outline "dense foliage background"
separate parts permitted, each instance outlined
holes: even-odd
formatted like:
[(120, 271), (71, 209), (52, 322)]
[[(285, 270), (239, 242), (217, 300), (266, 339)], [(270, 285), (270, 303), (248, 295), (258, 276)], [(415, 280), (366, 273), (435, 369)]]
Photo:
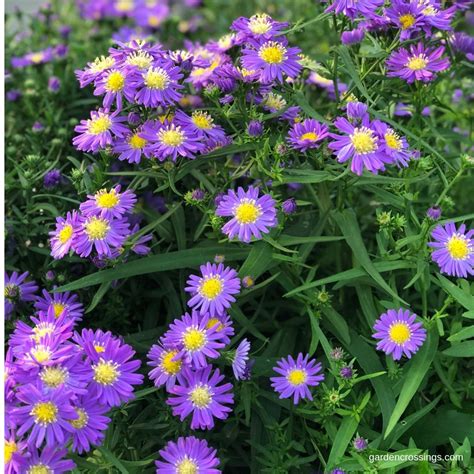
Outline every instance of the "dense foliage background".
[[(185, 38), (204, 43), (227, 33), (233, 20), (263, 10), (277, 20), (290, 22), (287, 32), (290, 43), (302, 49), (309, 69), (348, 85), (348, 90), (368, 105), (370, 114), (392, 125), (421, 155), (406, 168), (389, 167), (385, 173), (356, 176), (335, 160), (326, 144), (305, 154), (288, 148), (281, 154), (288, 128), (251, 109), (240, 99), (229, 109), (209, 93), (207, 106), (228, 128), (230, 123), (235, 143), (192, 161), (164, 162), (143, 159), (139, 166), (117, 161), (112, 153), (85, 154), (72, 147), (75, 126), (102, 102), (88, 88), (80, 89), (74, 71), (109, 50), (112, 35), (126, 19), (83, 20), (72, 2), (58, 1), (31, 18), (14, 13), (7, 18), (7, 91), (19, 90), (22, 96), (6, 105), (6, 271), (27, 271), (42, 288), (76, 292), (87, 310), (80, 327), (101, 328), (122, 336), (144, 362), (140, 372), (147, 374), (146, 354), (172, 321), (186, 311), (185, 279), (201, 265), (219, 255), (243, 277), (251, 276), (256, 285), (244, 289), (229, 312), (236, 328), (232, 349), (245, 337), (252, 343), (251, 357), (255, 362), (250, 380), (234, 382), (235, 403), (231, 417), (203, 435), (217, 449), (223, 473), (293, 473), (328, 472), (338, 467), (350, 472), (470, 472), (474, 406), (472, 400), (474, 295), (472, 280), (441, 275), (426, 246), (435, 223), (425, 216), (428, 207), (441, 206), (443, 221), (472, 224), (474, 218), (472, 148), (472, 62), (451, 52), (452, 66), (436, 83), (410, 86), (386, 75), (385, 60), (398, 43), (398, 35), (380, 37), (368, 34), (360, 46), (341, 45), (340, 36), (348, 19), (323, 13), (326, 6), (309, 0), (232, 2), (209, 0), (194, 9), (178, 7), (152, 37), (170, 49), (182, 49)], [(150, 255), (116, 259), (100, 269), (76, 255), (53, 261), (47, 237), (57, 218), (78, 207), (87, 195), (119, 181), (139, 195), (138, 211), (153, 238)], [(113, 410), (103, 446), (81, 455), (71, 454), (79, 472), (153, 472), (158, 453), (168, 441), (192, 433), (188, 424), (171, 415), (164, 390), (155, 388), (146, 375), (144, 385), (137, 388), (135, 400)], [(217, 193), (258, 181), (280, 202), (294, 195), (299, 206), (295, 215), (279, 214), (279, 226), (262, 240), (248, 245), (224, 238), (214, 214)], [(429, 336), (413, 359), (397, 361), (375, 350), (372, 325), (385, 309), (406, 307), (421, 317)], [(278, 358), (307, 352), (323, 363), (326, 380), (314, 390), (314, 401), (293, 406), (290, 400), (280, 400), (268, 382)], [(300, 106), (304, 116), (330, 124), (342, 111), (343, 100), (303, 81), (281, 86), (288, 103)], [(10, 70), (10, 58), (65, 42), (70, 50), (64, 58), (42, 65)], [(463, 461), (369, 462), (368, 455), (390, 452), (464, 455)], [(249, 137), (246, 133), (248, 118), (261, 118), (268, 126), (263, 137)], [(18, 319), (28, 321), (32, 305), (22, 304), (6, 324), (8, 336)], [(61, 169), (62, 180), (55, 188), (44, 187), (44, 177), (51, 169)], [(366, 451), (357, 452), (351, 444), (356, 434), (370, 441)], [(414, 112), (408, 116), (394, 115), (396, 103), (411, 104)], [(48, 80), (54, 74), (62, 84), (57, 93), (48, 92)], [(200, 187), (206, 194), (201, 202), (192, 201), (187, 193)], [(348, 380), (340, 376), (340, 366), (350, 364), (356, 373)], [(336, 346), (345, 350), (343, 363), (330, 355)], [(60, 35), (65, 24), (72, 28), (66, 40)], [(452, 100), (456, 89), (464, 91), (460, 100)], [(466, 27), (462, 14), (453, 23)], [(288, 188), (288, 183), (300, 183), (296, 191)], [(228, 367), (225, 356), (216, 365)], [(197, 28), (187, 29), (191, 20)]]

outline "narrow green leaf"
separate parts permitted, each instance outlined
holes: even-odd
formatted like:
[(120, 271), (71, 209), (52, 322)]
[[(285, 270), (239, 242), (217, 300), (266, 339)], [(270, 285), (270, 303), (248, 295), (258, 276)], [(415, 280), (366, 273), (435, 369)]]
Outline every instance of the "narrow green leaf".
[(102, 446), (97, 447), (97, 448), (107, 460), (115, 466), (118, 470), (120, 472), (123, 474), (129, 474), (128, 470), (114, 454), (106, 448)]
[(474, 341), (467, 341), (465, 342), (459, 343), (451, 345), (452, 346), (445, 350), (441, 352), (446, 356), (457, 357), (474, 357)]
[(342, 422), (332, 443), (332, 446), (327, 463), (328, 470), (334, 468), (340, 460), (344, 454), (356, 431), (359, 423), (355, 418), (351, 417), (344, 417)]

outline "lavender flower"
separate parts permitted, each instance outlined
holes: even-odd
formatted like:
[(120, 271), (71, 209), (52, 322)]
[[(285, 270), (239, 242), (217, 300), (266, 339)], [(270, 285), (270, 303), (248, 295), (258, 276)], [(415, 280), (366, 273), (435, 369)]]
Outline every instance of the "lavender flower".
[(294, 149), (305, 152), (309, 149), (318, 148), (320, 144), (319, 142), (328, 136), (328, 127), (320, 123), (313, 119), (305, 119), (303, 122), (294, 124), (288, 135), (288, 140)]
[(34, 281), (25, 281), (29, 275), (29, 272), (25, 272), (21, 274), (14, 272), (9, 276), (5, 271), (4, 280), (4, 293), (5, 313), (6, 317), (9, 317), (15, 309), (18, 302), (23, 302), (34, 301), (35, 297), (34, 293), (38, 290), (38, 287)]
[(131, 211), (135, 205), (137, 200), (133, 191), (127, 189), (121, 194), (121, 186), (117, 185), (109, 190), (105, 189), (101, 189), (93, 195), (87, 195), (88, 199), (80, 205), (80, 210), (84, 216), (98, 216), (109, 219), (122, 217), (125, 214)]
[(435, 221), (440, 219), (442, 212), (441, 208), (437, 206), (433, 206), (427, 210), (426, 214), (430, 219), (435, 220)]
[(158, 343), (153, 345), (147, 355), (148, 360), (147, 364), (152, 367), (155, 367), (149, 372), (149, 376), (157, 388), (165, 384), (168, 391), (175, 385), (178, 374), (181, 372), (183, 365), (178, 349), (174, 348), (165, 348), (160, 340)]
[(56, 229), (49, 233), (50, 237), (51, 255), (56, 259), (62, 259), (71, 249), (75, 251), (76, 249), (75, 242), (76, 244), (76, 239), (80, 226), (79, 214), (75, 211), (67, 212), (66, 219), (59, 217), (56, 218)]
[(296, 212), (297, 208), (296, 200), (293, 198), (289, 198), (282, 203), (282, 210), (284, 214), (289, 215), (290, 215)]
[(251, 346), (249, 341), (245, 337), (238, 346), (235, 352), (232, 363), (232, 367), (234, 375), (237, 380), (245, 380), (247, 377), (249, 354)]

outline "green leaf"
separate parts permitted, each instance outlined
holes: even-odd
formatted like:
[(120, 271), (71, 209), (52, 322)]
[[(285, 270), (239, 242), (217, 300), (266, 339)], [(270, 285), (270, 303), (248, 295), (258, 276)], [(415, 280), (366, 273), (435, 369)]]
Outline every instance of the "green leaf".
[(474, 341), (467, 341), (461, 343), (450, 345), (452, 346), (445, 350), (441, 352), (446, 356), (457, 357), (474, 357)]
[(373, 102), (366, 88), (362, 82), (355, 66), (349, 53), (348, 49), (345, 45), (341, 45), (336, 49), (341, 58), (345, 66), (348, 73), (354, 82), (354, 83), (359, 90), (369, 102)]
[(388, 436), (395, 427), (397, 423), (405, 411), (413, 397), (419, 388), (426, 374), (430, 368), (438, 347), (438, 335), (437, 331), (433, 330), (428, 333), (427, 338), (422, 347), (413, 357), (409, 364), (406, 371), (405, 378), (400, 394), (399, 398), (391, 416), (386, 431), (385, 429), (384, 439)]
[(340, 460), (344, 454), (356, 431), (359, 423), (355, 418), (351, 417), (345, 417), (342, 422), (332, 443), (332, 446), (327, 463), (328, 469), (334, 468)]
[(457, 342), (474, 337), (474, 326), (470, 326), (470, 327), (463, 328), (463, 329), (452, 335), (448, 338), (448, 341), (453, 342)]
[(242, 278), (246, 276), (251, 276), (254, 280), (256, 279), (267, 270), (272, 261), (272, 247), (268, 243), (260, 241), (253, 245), (247, 258), (239, 270), (239, 276)]
[(442, 275), (437, 275), (438, 281), (434, 280), (434, 282), (443, 288), (447, 292), (460, 304), (469, 311), (474, 310), (474, 299), (472, 295), (464, 292), (463, 290)]
[(106, 448), (102, 446), (97, 447), (97, 448), (105, 458), (117, 468), (120, 473), (124, 474), (129, 474), (128, 470), (114, 454)]

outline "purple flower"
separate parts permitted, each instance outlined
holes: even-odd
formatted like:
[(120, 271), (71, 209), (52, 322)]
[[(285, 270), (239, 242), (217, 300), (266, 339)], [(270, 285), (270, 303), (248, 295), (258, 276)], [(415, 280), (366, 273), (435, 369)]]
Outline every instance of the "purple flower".
[(351, 45), (361, 43), (365, 36), (365, 31), (364, 29), (359, 27), (353, 30), (343, 32), (341, 36), (341, 42), (346, 45)]
[(337, 14), (341, 13), (353, 20), (359, 15), (368, 18), (377, 17), (376, 10), (384, 4), (383, 0), (361, 0), (357, 1), (351, 0), (334, 0), (332, 4), (325, 10), (326, 13), (330, 12), (334, 12)]
[(435, 221), (440, 219), (442, 212), (441, 208), (437, 206), (435, 206), (430, 208), (429, 208), (426, 213), (427, 217)]
[(238, 294), (240, 290), (240, 281), (235, 270), (222, 264), (214, 264), (209, 263), (200, 266), (201, 276), (191, 275), (186, 284), (185, 291), (191, 293), (192, 297), (188, 302), (188, 306), (199, 310), (201, 314), (208, 313), (212, 317), (218, 315), (222, 315), (231, 305), (235, 300), (234, 295)]
[(148, 141), (141, 136), (144, 130), (145, 122), (144, 126), (139, 128), (119, 139), (115, 140), (114, 145), (113, 152), (119, 154), (118, 159), (121, 161), (129, 161), (127, 162), (139, 164), (143, 155), (147, 158), (151, 158), (152, 154), (150, 149), (147, 147)]
[(242, 51), (241, 61), (244, 68), (252, 71), (257, 69), (260, 73), (260, 80), (266, 84), (276, 81), (283, 83), (284, 79), (283, 74), (291, 78), (295, 78), (300, 72), (302, 67), (299, 62), (299, 54), (301, 50), (295, 47), (288, 47), (286, 41), (281, 40), (277, 41), (272, 40), (270, 41), (260, 41), (253, 44), (256, 47), (250, 47), (249, 43)]
[(11, 102), (14, 102), (18, 100), (22, 95), (21, 91), (16, 89), (9, 90), (11, 91), (6, 92), (6, 99)]
[(345, 366), (341, 368), (339, 373), (342, 378), (347, 379), (351, 379), (353, 375), (353, 369), (349, 366)]
[(52, 61), (54, 58), (54, 49), (50, 47), (41, 51), (28, 53), (21, 57), (12, 57), (11, 64), (13, 68), (22, 68), (31, 65), (37, 65), (46, 63)]
[(101, 56), (96, 58), (93, 62), (87, 64), (86, 68), (82, 70), (76, 70), (75, 73), (80, 83), (80, 87), (82, 88), (90, 83), (95, 81), (101, 78), (104, 73), (115, 66), (116, 62), (114, 58), (109, 56), (107, 57)]
[(183, 126), (183, 128), (188, 129), (202, 139), (211, 140), (215, 142), (218, 142), (226, 139), (226, 134), (222, 127), (214, 123), (214, 120), (209, 113), (202, 111), (194, 111), (191, 116), (191, 117), (179, 110), (176, 113), (175, 118), (176, 124)]
[(416, 353), (426, 339), (426, 330), (422, 327), (422, 323), (415, 323), (416, 315), (407, 310), (401, 308), (397, 310), (390, 309), (385, 313), (381, 314), (374, 324), (374, 328), (375, 332), (372, 337), (379, 340), (376, 346), (377, 350), (383, 350), (387, 355), (391, 354), (394, 360), (399, 360), (404, 353), (410, 359), (412, 354)]
[(33, 446), (40, 447), (45, 439), (47, 447), (53, 447), (57, 444), (64, 445), (72, 430), (69, 420), (75, 420), (77, 416), (70, 402), (70, 393), (61, 388), (42, 392), (32, 384), (20, 386), (17, 395), (20, 405), (14, 409), (14, 415), (18, 424), (18, 435), (22, 436), (28, 433), (28, 445)]
[(44, 126), (40, 121), (36, 121), (33, 123), (32, 130), (34, 133), (38, 133), (44, 130), (45, 127)]
[(34, 293), (38, 290), (38, 287), (34, 281), (25, 281), (29, 274), (29, 272), (25, 272), (20, 275), (16, 272), (14, 272), (9, 276), (5, 271), (4, 278), (5, 317), (9, 317), (16, 307), (17, 302), (35, 301), (35, 297)]
[(419, 32), (424, 24), (424, 15), (422, 14), (423, 6), (423, 2), (415, 2), (413, 1), (407, 2), (403, 0), (393, 0), (388, 8), (385, 9), (385, 14), (392, 24), (401, 30), (400, 39), (403, 41), (408, 40), (414, 33)]
[(232, 409), (225, 405), (232, 405), (233, 401), (232, 386), (230, 383), (219, 385), (224, 379), (224, 375), (221, 375), (219, 369), (212, 371), (212, 366), (210, 365), (200, 370), (192, 371), (186, 368), (178, 377), (178, 383), (170, 391), (170, 396), (167, 401), (168, 405), (172, 406), (173, 415), (178, 416), (182, 422), (188, 415), (192, 413), (191, 429), (212, 429), (214, 426), (214, 417), (223, 420), (227, 418)]
[(102, 75), (95, 83), (94, 96), (100, 96), (104, 95), (103, 106), (105, 109), (109, 109), (115, 102), (118, 110), (122, 109), (123, 99), (123, 95), (129, 102), (133, 102), (136, 90), (135, 89), (135, 85), (131, 83), (130, 76), (125, 69), (110, 69)]
[(297, 208), (296, 200), (293, 198), (289, 198), (282, 203), (282, 210), (284, 214), (289, 215), (290, 215), (296, 212)]
[(232, 23), (231, 29), (237, 32), (237, 42), (240, 44), (245, 42), (249, 39), (270, 39), (278, 35), (282, 30), (288, 26), (288, 23), (280, 22), (273, 20), (268, 14), (262, 13), (254, 15), (249, 18), (244, 17), (240, 17)]
[(449, 42), (452, 48), (456, 53), (460, 53), (465, 54), (470, 61), (474, 61), (474, 37), (467, 34), (463, 32), (456, 32), (450, 37)]
[(206, 474), (221, 474), (220, 470), (215, 467), (219, 465), (219, 460), (216, 456), (216, 450), (210, 447), (207, 441), (198, 439), (193, 436), (181, 437), (175, 442), (171, 441), (159, 452), (164, 461), (159, 460), (155, 462), (157, 468), (156, 473), (159, 474), (193, 473)]
[(249, 354), (251, 346), (249, 341), (245, 337), (238, 346), (235, 352), (232, 363), (232, 367), (234, 375), (237, 380), (244, 380), (247, 378)]
[(61, 183), (62, 175), (61, 176), (61, 171), (58, 169), (52, 169), (45, 174), (43, 180), (44, 187), (47, 189), (50, 189), (55, 187), (59, 184)]
[(121, 186), (117, 185), (109, 190), (105, 189), (101, 189), (93, 195), (88, 195), (88, 200), (84, 202), (80, 205), (80, 210), (85, 217), (98, 216), (109, 219), (114, 218), (119, 218), (133, 209), (137, 201), (136, 196), (131, 190), (126, 190), (121, 194)]
[(362, 437), (358, 436), (353, 440), (353, 445), (357, 452), (358, 451), (363, 451), (366, 449), (368, 445), (367, 440)]
[(73, 140), (73, 144), (78, 150), (96, 153), (99, 149), (104, 149), (108, 146), (113, 144), (113, 137), (122, 138), (129, 133), (129, 129), (121, 123), (126, 121), (127, 117), (118, 115), (119, 111), (111, 113), (106, 110), (100, 109), (97, 111), (91, 111), (91, 118), (86, 120), (81, 120), (80, 124), (75, 127), (75, 131), (79, 133)]
[(56, 218), (56, 229), (50, 232), (51, 255), (56, 259), (62, 259), (71, 249), (76, 250), (75, 242), (78, 231), (80, 227), (79, 216), (78, 211), (67, 212), (66, 219), (59, 217)]
[(466, 234), (466, 227), (463, 223), (458, 230), (453, 222), (449, 222), (444, 225), (438, 225), (433, 231), (431, 235), (434, 241), (428, 243), (429, 246), (435, 249), (431, 257), (433, 261), (437, 263), (442, 273), (452, 276), (467, 278), (468, 275), (474, 275), (474, 230), (469, 230)]
[(63, 458), (67, 455), (67, 449), (59, 449), (61, 448), (47, 446), (39, 452), (37, 449), (30, 447), (28, 451), (28, 456), (24, 456), (24, 462), (22, 462), (22, 470), (17, 472), (24, 472), (29, 474), (42, 473), (50, 473), (59, 474), (71, 472), (76, 466), (72, 460)]
[(5, 428), (4, 447), (4, 464), (5, 462), (4, 470), (5, 474), (15, 474), (21, 472), (21, 466), (24, 464), (26, 456), (25, 450), (27, 447), (27, 442), (17, 439), (16, 435), (14, 430)]
[(310, 359), (308, 354), (303, 357), (303, 353), (299, 353), (295, 362), (290, 354), (287, 359), (283, 358), (277, 362), (277, 366), (272, 369), (280, 375), (280, 376), (270, 378), (273, 387), (276, 392), (280, 394), (279, 399), (293, 397), (294, 405), (298, 404), (299, 400), (306, 398), (312, 400), (312, 396), (308, 386), (318, 386), (324, 379), (324, 375), (320, 373), (322, 369), (321, 363), (316, 363), (316, 359)]
[(183, 364), (178, 349), (174, 348), (165, 348), (160, 340), (158, 343), (153, 345), (147, 355), (148, 360), (147, 364), (152, 367), (154, 367), (149, 373), (150, 380), (153, 380), (156, 387), (160, 387), (165, 384), (168, 391), (175, 385), (177, 376), (181, 372)]
[(253, 137), (257, 137), (262, 135), (263, 131), (263, 123), (257, 120), (253, 120), (251, 121), (250, 121), (247, 127), (247, 132), (249, 136)]
[(399, 77), (410, 84), (416, 81), (428, 82), (436, 79), (436, 72), (440, 72), (446, 70), (450, 65), (449, 59), (441, 57), (444, 52), (445, 48), (441, 46), (437, 48), (425, 48), (422, 42), (415, 45), (410, 45), (408, 50), (404, 48), (400, 48), (391, 54), (386, 63), (389, 77)]
[(272, 92), (264, 92), (261, 99), (257, 98), (257, 102), (259, 102), (262, 107), (273, 114), (280, 114), (279, 120), (287, 120), (293, 122), (296, 118), (300, 110), (298, 106), (293, 106), (289, 107), (286, 100), (279, 94)]
[(277, 225), (275, 202), (271, 196), (267, 194), (259, 197), (259, 188), (250, 186), (246, 192), (240, 186), (237, 191), (230, 190), (225, 194), (217, 207), (216, 215), (221, 216), (230, 216), (233, 218), (223, 226), (222, 231), (231, 239), (238, 235), (238, 240), (249, 243), (253, 235), (257, 240), (262, 238), (262, 233), (268, 233), (269, 229)]
[(319, 142), (328, 136), (328, 127), (313, 119), (305, 119), (303, 122), (294, 124), (288, 135), (288, 140), (294, 149), (305, 152), (309, 149), (318, 148), (320, 144)]
[(363, 119), (368, 119), (367, 109), (367, 105), (358, 101), (354, 102), (350, 101), (347, 105), (346, 111), (348, 119), (352, 122), (359, 122)]
[(48, 80), (48, 90), (51, 92), (55, 93), (59, 91), (61, 84), (61, 83), (60, 79), (56, 76), (50, 76)]
[(401, 137), (390, 127), (385, 123), (378, 120), (375, 120), (372, 125), (378, 135), (380, 151), (386, 154), (388, 162), (395, 163), (400, 166), (407, 167), (409, 162), (413, 157), (413, 153), (409, 148), (408, 142), (405, 137)]
[(170, 324), (169, 329), (164, 335), (162, 341), (165, 347), (170, 348), (175, 348), (179, 350), (179, 358), (183, 357), (185, 364), (190, 364), (197, 369), (207, 366), (207, 362), (206, 358), (214, 359), (220, 356), (218, 350), (223, 348), (225, 344), (220, 342), (221, 336), (218, 331), (218, 325), (214, 323), (211, 327), (207, 326), (210, 319), (206, 313), (202, 318), (198, 312), (192, 310), (192, 315), (185, 313), (180, 319), (176, 319)]
[(75, 245), (76, 251), (81, 257), (85, 257), (89, 256), (94, 248), (99, 256), (112, 256), (112, 249), (116, 249), (121, 248), (125, 240), (129, 234), (129, 225), (127, 221), (122, 219), (110, 219), (94, 216), (80, 217), (80, 227), (77, 233)]
[(45, 290), (42, 291), (42, 297), (38, 297), (35, 303), (35, 308), (39, 311), (48, 312), (52, 309), (56, 318), (58, 318), (63, 315), (67, 320), (71, 320), (76, 323), (82, 320), (84, 310), (83, 305), (78, 301), (78, 296), (69, 292), (60, 293), (58, 292), (49, 293)]

